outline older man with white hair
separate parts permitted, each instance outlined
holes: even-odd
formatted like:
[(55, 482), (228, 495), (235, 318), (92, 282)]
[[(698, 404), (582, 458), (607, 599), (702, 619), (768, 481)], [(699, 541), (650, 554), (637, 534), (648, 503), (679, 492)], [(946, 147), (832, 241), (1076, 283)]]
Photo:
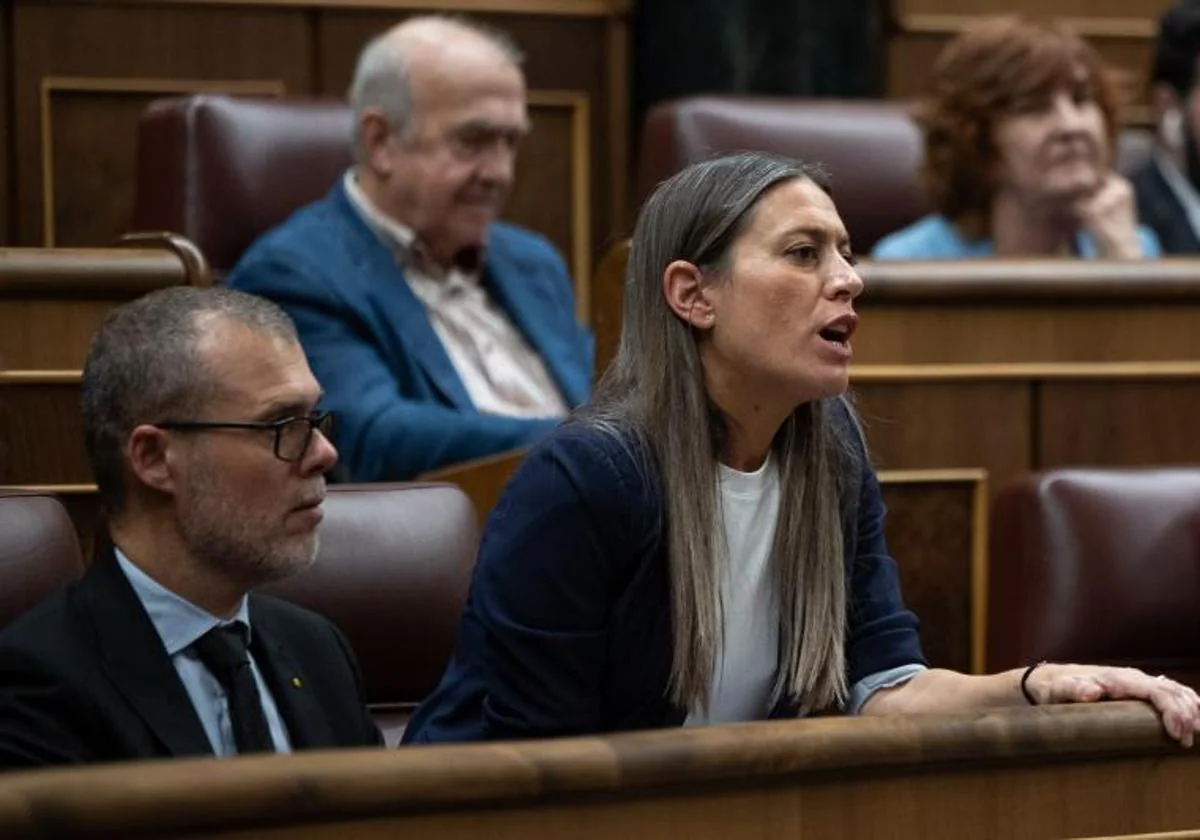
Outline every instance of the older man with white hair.
[(507, 37), (463, 19), (422, 15), (407, 20), (369, 42), (360, 55), (349, 96), (355, 112), (354, 165), (323, 199), (301, 210), (252, 246), (228, 279), (231, 286), (275, 300), (293, 317), (313, 370), (326, 389), (324, 406), (339, 413), (338, 442), (347, 476), (358, 481), (403, 480), (433, 468), (531, 444), (588, 396), (592, 371), (592, 337), (575, 321), (572, 283), (561, 256), (544, 237), (497, 220), (513, 182), (517, 150), (529, 127), (521, 54)]

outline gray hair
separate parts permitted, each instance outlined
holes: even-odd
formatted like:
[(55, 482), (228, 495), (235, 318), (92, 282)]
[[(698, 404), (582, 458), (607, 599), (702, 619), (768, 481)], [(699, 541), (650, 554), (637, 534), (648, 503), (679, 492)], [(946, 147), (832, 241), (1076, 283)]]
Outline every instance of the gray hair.
[[(618, 355), (597, 386), (594, 403), (579, 416), (616, 435), (638, 441), (634, 451), (644, 472), (653, 470), (662, 489), (672, 602), (673, 656), (669, 689), (671, 700), (684, 708), (707, 708), (717, 654), (722, 650), (722, 605), (718, 582), (728, 558), (726, 541), (715, 523), (721, 522), (717, 463), (727, 423), (707, 394), (699, 349), (691, 327), (673, 313), (662, 294), (662, 278), (668, 263), (680, 258), (699, 266), (713, 282), (721, 282), (732, 245), (749, 223), (757, 204), (776, 184), (805, 178), (828, 190), (827, 177), (819, 167), (767, 154), (743, 153), (694, 164), (658, 186), (641, 211), (633, 236), (625, 281), (624, 320)], [(810, 710), (844, 702), (847, 695), (844, 646), (847, 615), (842, 516), (853, 448), (839, 408), (819, 399), (799, 406), (781, 427), (772, 445), (781, 478), (781, 502), (771, 561), (780, 619), (779, 664), (771, 697), (774, 703), (786, 695)]]
[(140, 424), (160, 422), (173, 415), (185, 419), (200, 412), (218, 389), (196, 348), (202, 336), (200, 316), (212, 314), (231, 319), (256, 331), (299, 341), (293, 321), (277, 305), (265, 299), (224, 287), (204, 288), (181, 286), (156, 291), (110, 311), (91, 344), (82, 375), (82, 408), (85, 446), (103, 505), (110, 515), (122, 513), (128, 494), (124, 479), (125, 445), (132, 430)]
[[(361, 118), (368, 109), (379, 109), (390, 127), (403, 140), (410, 139), (414, 133), (418, 114), (414, 113), (412, 89), (407, 57), (402, 43), (394, 39), (395, 28), (372, 38), (360, 52), (347, 97), (354, 113), (354, 130), (353, 143), (356, 159), (361, 163), (365, 151), (361, 134)], [(399, 26), (429, 23), (440, 23), (476, 35), (496, 48), (515, 65), (523, 64), (524, 55), (513, 40), (502, 31), (461, 15), (424, 15), (409, 19)]]

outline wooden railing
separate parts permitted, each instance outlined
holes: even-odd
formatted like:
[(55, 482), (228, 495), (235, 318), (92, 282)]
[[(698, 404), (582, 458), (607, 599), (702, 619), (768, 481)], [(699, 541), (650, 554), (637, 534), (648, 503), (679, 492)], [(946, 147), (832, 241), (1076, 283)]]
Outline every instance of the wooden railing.
[(0, 780), (0, 835), (9, 840), (38, 837), (381, 838), (605, 838), (656, 837), (922, 838), (928, 840), (982, 837), (1075, 838), (1200, 829), (1200, 756), (1169, 744), (1153, 711), (1138, 703), (1114, 703), (955, 715), (772, 722), (547, 741), (342, 751), (218, 760), (181, 760), (15, 774)]

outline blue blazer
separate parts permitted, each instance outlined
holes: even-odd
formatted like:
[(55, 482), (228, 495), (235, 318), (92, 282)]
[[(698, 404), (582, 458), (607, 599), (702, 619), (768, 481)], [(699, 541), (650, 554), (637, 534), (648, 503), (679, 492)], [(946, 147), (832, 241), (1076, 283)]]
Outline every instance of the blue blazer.
[[(335, 434), (344, 476), (353, 481), (406, 480), (435, 467), (529, 445), (556, 425), (557, 420), (502, 417), (478, 413), (418, 298), (413, 294), (393, 253), (370, 230), (353, 207), (340, 180), (324, 199), (300, 210), (249, 248), (228, 279), (226, 285), (274, 300), (293, 318), (311, 367), (325, 391), (323, 406), (338, 413)], [(545, 362), (568, 405), (580, 405), (588, 396), (594, 367), (591, 335), (575, 321), (573, 285), (561, 257), (546, 239), (517, 227), (496, 222), (491, 228), (482, 282)]]
[[(509, 484), (487, 523), (453, 658), (438, 688), (418, 709), (404, 733), (405, 742), (442, 742), (553, 736), (679, 726), (687, 715), (666, 697), (672, 654), (671, 610), (662, 499), (657, 479), (642, 469), (632, 446), (580, 420), (559, 427), (531, 451)], [(849, 683), (905, 665), (923, 662), (915, 616), (901, 603), (896, 566), (884, 542), (884, 511), (876, 478), (863, 452), (859, 450), (844, 500), (845, 551), (849, 604), (846, 655)], [(777, 705), (771, 717), (796, 715), (799, 704), (794, 698)]]

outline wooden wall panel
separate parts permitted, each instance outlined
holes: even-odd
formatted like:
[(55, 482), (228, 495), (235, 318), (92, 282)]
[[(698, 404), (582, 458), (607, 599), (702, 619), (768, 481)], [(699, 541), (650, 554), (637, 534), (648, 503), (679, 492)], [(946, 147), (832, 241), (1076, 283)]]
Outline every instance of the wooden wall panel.
[(901, 18), (911, 14), (968, 15), (1022, 12), (1033, 14), (1049, 14), (1077, 18), (1105, 18), (1146, 19), (1157, 18), (1174, 0), (1049, 0), (953, 0), (892, 0), (893, 15)]
[(11, 22), (12, 9), (9, 3), (0, 4), (0, 247), (13, 241), (13, 233), (10, 228), (12, 221), (12, 210), (14, 205), (11, 178), (13, 168), (11, 135), (13, 130), (11, 119), (11, 89), (12, 85), (11, 64), (7, 57), (11, 57), (13, 53)]
[[(312, 92), (311, 33), (307, 13), (301, 10), (140, 5), (103, 5), (92, 3), (40, 3), (33, 0), (17, 0), (14, 17), (18, 244), (44, 245), (43, 210), (46, 187), (52, 185), (57, 245), (103, 244), (124, 232), (131, 206), (136, 143), (136, 121), (141, 108), (155, 93), (172, 94), (214, 80), (246, 80), (283, 86), (290, 94)], [(48, 184), (43, 173), (42, 114), (46, 79), (83, 80), (96, 90), (48, 96), (54, 152), (46, 165), (54, 184)]]
[[(0, 315), (0, 361), (7, 370), (78, 370), (82, 368), (91, 339), (105, 317), (120, 301), (110, 300), (84, 301), (3, 299)], [(55, 340), (47, 340), (47, 336), (54, 336)]]
[(1041, 386), (1040, 466), (1047, 467), (1066, 465), (1136, 466), (1150, 464), (1200, 464), (1200, 436), (1197, 432), (1197, 420), (1200, 416), (1200, 381), (1061, 382), (1047, 383)]
[(9, 381), (0, 373), (0, 485), (86, 484), (93, 481), (84, 450), (78, 376), (71, 382), (47, 376), (43, 381)]
[(1200, 359), (1200, 301), (1178, 300), (1160, 302), (1122, 301), (1110, 302), (1095, 299), (1084, 301), (1027, 304), (977, 302), (973, 305), (943, 305), (927, 302), (878, 306), (868, 301), (859, 307), (864, 326), (854, 337), (854, 361), (862, 365), (979, 364), (1153, 362)]
[(986, 566), (987, 486), (984, 472), (958, 474), (931, 472), (880, 474), (882, 494), (887, 511), (886, 531), (890, 552), (897, 562), (904, 601), (920, 620), (922, 647), (931, 666), (970, 672), (982, 669)]
[(1023, 382), (958, 381), (954, 382), (874, 383), (852, 378), (854, 391), (875, 466), (883, 470), (959, 468), (981, 468), (987, 471), (992, 488), (1027, 468), (1032, 461), (1033, 447), (1030, 419), (1033, 410), (1030, 388)]
[[(601, 19), (480, 14), (475, 17), (508, 33), (526, 54), (525, 71), (531, 94), (531, 114), (535, 123), (535, 135), (529, 138), (520, 158), (518, 181), (505, 216), (513, 221), (547, 233), (562, 250), (575, 271), (571, 250), (578, 237), (567, 239), (562, 220), (552, 220), (541, 189), (549, 189), (553, 206), (563, 206), (572, 184), (563, 180), (565, 153), (557, 134), (563, 131), (562, 114), (551, 116), (551, 107), (536, 105), (536, 91), (568, 92), (587, 96), (587, 142), (590, 158), (586, 229), (590, 255), (588, 265), (594, 265), (612, 235), (614, 220), (612, 210), (614, 182), (628, 173), (609, 173), (609, 150), (614, 138), (607, 115), (610, 102), (606, 64), (606, 23)], [(319, 90), (324, 95), (342, 96), (350, 82), (357, 53), (369, 38), (408, 16), (409, 12), (347, 11), (326, 10), (318, 15), (318, 40), (321, 59)], [(555, 134), (555, 138), (535, 136)]]

